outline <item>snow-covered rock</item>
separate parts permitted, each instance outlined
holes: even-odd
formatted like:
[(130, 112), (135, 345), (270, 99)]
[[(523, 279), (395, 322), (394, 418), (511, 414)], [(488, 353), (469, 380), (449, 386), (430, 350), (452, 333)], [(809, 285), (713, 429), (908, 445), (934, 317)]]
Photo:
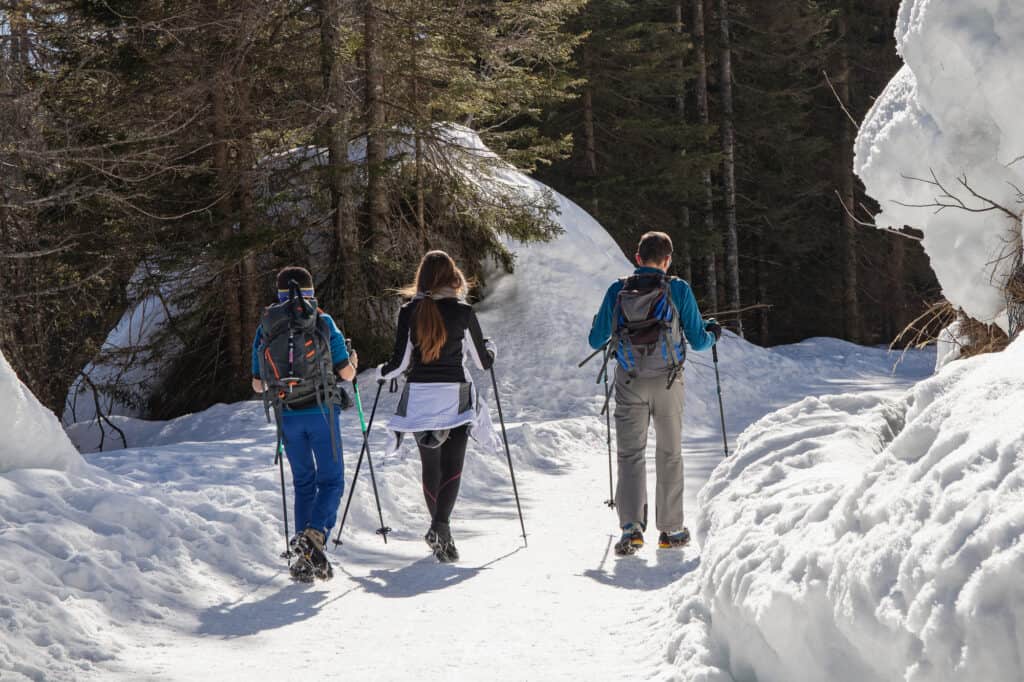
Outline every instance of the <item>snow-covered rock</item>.
[(1024, 340), (1002, 353), (974, 358), (952, 365), (903, 395), (887, 396), (878, 392), (806, 399), (760, 420), (742, 435), (736, 455), (718, 467), (699, 496), (701, 515), (696, 534), (703, 548), (698, 581), (684, 584), (675, 598), (677, 621), (669, 650), (675, 669), (687, 680), (719, 678), (689, 672), (698, 663), (762, 682), (905, 680), (909, 682), (1006, 681), (1024, 679), (1024, 589), (1019, 578), (1024, 572), (1024, 426)]
[(81, 460), (78, 452), (67, 437), (55, 415), (41, 403), (20, 380), (1, 352), (0, 354), (0, 432), (3, 436), (0, 440), (0, 474), (14, 470), (41, 468), (65, 470), (77, 466)]
[(895, 34), (905, 65), (880, 97), (862, 125), (856, 146), (856, 171), (882, 210), (875, 220), (879, 227), (913, 226), (924, 231), (924, 245), (947, 299), (978, 321), (998, 324), (1007, 331), (1006, 302), (999, 288), (1007, 279), (1013, 259), (1004, 257), (1021, 249), (1020, 224), (1000, 209), (976, 213), (954, 207), (936, 210), (936, 203), (954, 206), (959, 202), (973, 210), (994, 208), (983, 197), (1019, 216), (1020, 188), (1024, 188), (1024, 120), (1020, 115), (1020, 94), (1024, 89), (1024, 5), (1016, 0), (903, 0)]

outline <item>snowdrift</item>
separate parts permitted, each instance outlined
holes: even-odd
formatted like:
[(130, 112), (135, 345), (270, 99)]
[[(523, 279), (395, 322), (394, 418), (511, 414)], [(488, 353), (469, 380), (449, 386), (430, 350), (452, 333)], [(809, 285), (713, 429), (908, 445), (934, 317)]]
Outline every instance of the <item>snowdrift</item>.
[[(995, 203), (1018, 215), (1020, 188), (1024, 188), (1024, 120), (1020, 115), (1020, 94), (1024, 89), (1024, 4), (1010, 0), (903, 0), (895, 34), (905, 65), (880, 97), (862, 125), (856, 145), (856, 172), (883, 209), (876, 219), (878, 227), (914, 226), (924, 232), (923, 244), (948, 300), (982, 322), (996, 322), (1007, 330), (1006, 302), (1000, 291), (1021, 248), (1020, 224), (1000, 209), (974, 213), (955, 207), (958, 202), (973, 210), (992, 209)], [(936, 202), (954, 207), (937, 210)]]
[[(215, 406), (202, 413), (156, 424), (121, 415), (112, 418), (125, 432), (131, 449), (89, 455), (86, 470), (72, 475), (26, 472), (0, 482), (0, 576), (6, 581), (0, 599), (0, 671), (13, 670), (34, 679), (106, 677), (120, 665), (131, 666), (124, 678), (133, 678), (157, 653), (133, 643), (213, 639), (210, 650), (232, 646), (219, 640), (240, 637), (316, 614), (325, 594), (318, 590), (275, 588), (283, 573), (279, 482), (273, 460), (275, 433), (257, 402)], [(586, 332), (610, 282), (631, 270), (627, 260), (603, 227), (570, 200), (555, 194), (564, 233), (551, 244), (509, 245), (517, 255), (515, 274), (492, 274), (485, 300), (477, 308), (483, 329), (498, 343), (497, 374), (529, 530), (540, 520), (529, 515), (542, 503), (590, 509), (601, 529), (614, 530), (614, 517), (600, 505), (604, 497), (605, 425), (597, 415), (603, 399), (595, 362), (579, 371), (575, 365), (588, 354)], [(780, 349), (761, 349), (729, 336), (720, 347), (730, 429), (737, 429), (773, 408), (810, 394), (849, 390), (888, 374), (896, 359), (885, 352), (822, 338)], [(334, 555), (341, 567), (385, 566), (356, 582), (390, 596), (405, 594), (410, 585), (389, 583), (395, 571), (423, 581), (407, 557), (394, 559), (403, 545), (422, 553), (422, 534), (429, 523), (422, 500), (419, 461), (409, 444), (395, 457), (382, 457), (385, 434), (376, 428), (371, 442), (385, 520), (396, 529), (386, 553), (381, 553), (376, 505), (364, 470), (355, 492), (342, 548)], [(482, 508), (514, 551), (519, 530), (506, 461), (470, 447), (459, 508)], [(691, 353), (687, 368), (686, 437), (710, 442), (707, 464), (689, 450), (687, 476), (693, 488), (720, 455), (717, 403), (709, 354)], [(489, 180), (529, 193), (550, 190), (498, 162), (471, 131), (458, 130), (465, 150), (495, 160)], [(351, 485), (360, 439), (358, 419), (349, 411), (342, 418), (347, 485)], [(574, 485), (541, 502), (527, 483), (537, 473)], [(587, 458), (600, 464), (598, 482), (583, 488), (569, 479)], [(929, 373), (933, 358), (912, 356), (895, 383)], [(68, 429), (83, 449), (96, 449), (98, 433), (87, 423)], [(245, 595), (268, 585), (268, 604), (248, 603)], [(560, 597), (529, 584), (529, 596), (557, 604)], [(393, 408), (398, 396), (383, 393), (377, 423)], [(489, 375), (475, 376), (482, 394), (494, 407)], [(449, 576), (454, 582), (480, 569), (457, 566)], [(564, 659), (565, 651), (557, 637), (549, 654)], [(369, 410), (375, 388), (371, 384), (362, 399)], [(564, 565), (530, 562), (551, 573)], [(588, 546), (572, 549), (596, 562)], [(154, 665), (163, 676), (175, 678), (174, 671)], [(346, 619), (343, 630), (360, 628)], [(487, 610), (484, 621), (500, 622)]]
[(1024, 572), (1024, 424), (1024, 340), (1003, 353), (959, 362), (901, 396), (887, 397), (882, 393), (809, 398), (761, 419), (741, 436), (737, 455), (718, 467), (699, 496), (702, 515), (696, 532), (703, 549), (698, 582), (679, 591), (674, 605), (678, 618), (669, 652), (677, 671), (686, 679), (750, 679), (766, 682), (895, 680), (942, 682), (957, 680), (1010, 681), (1024, 679), (1024, 589), (1019, 578)]
[(5, 435), (0, 441), (0, 474), (14, 470), (34, 468), (63, 469), (74, 468), (80, 461), (80, 456), (62, 429), (55, 415), (42, 405), (17, 376), (1, 352), (0, 354), (0, 431)]

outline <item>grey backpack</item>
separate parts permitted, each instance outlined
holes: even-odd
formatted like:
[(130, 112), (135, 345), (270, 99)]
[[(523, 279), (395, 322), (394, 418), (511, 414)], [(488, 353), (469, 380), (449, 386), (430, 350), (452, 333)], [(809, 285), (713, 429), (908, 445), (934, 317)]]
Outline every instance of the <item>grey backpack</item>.
[(622, 280), (623, 286), (617, 297), (613, 314), (613, 340), (615, 356), (620, 366), (633, 378), (637, 377), (644, 358), (660, 358), (659, 364), (669, 372), (670, 383), (681, 370), (685, 357), (685, 345), (680, 326), (679, 313), (671, 296), (670, 283), (672, 278), (665, 275), (653, 273), (636, 275)]

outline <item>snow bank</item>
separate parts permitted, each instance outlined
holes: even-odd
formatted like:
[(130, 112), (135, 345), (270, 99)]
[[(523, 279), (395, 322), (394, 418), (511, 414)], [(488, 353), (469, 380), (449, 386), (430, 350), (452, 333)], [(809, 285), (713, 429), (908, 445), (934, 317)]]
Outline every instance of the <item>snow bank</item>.
[[(1020, 98), (1024, 85), (1024, 4), (1011, 0), (903, 0), (895, 36), (905, 64), (863, 122), (857, 143), (855, 168), (871, 196), (878, 200), (883, 211), (875, 218), (879, 227), (913, 226), (924, 231), (924, 245), (947, 298), (977, 320), (996, 323), (1007, 330), (1006, 303), (1000, 291), (1012, 263), (1003, 256), (1021, 249), (1020, 225), (1000, 210), (976, 213), (954, 207), (937, 211), (934, 203), (954, 204), (960, 201), (972, 209), (991, 208), (957, 180), (962, 178), (973, 191), (1019, 215), (1019, 188), (1024, 187), (1024, 122), (1020, 115)], [(944, 189), (920, 180), (938, 181), (950, 195), (943, 199)]]
[(38, 468), (61, 469), (73, 468), (80, 461), (79, 454), (66, 436), (54, 414), (44, 407), (20, 380), (0, 352), (0, 433), (5, 434), (0, 441), (0, 474), (18, 469)]
[(807, 399), (761, 419), (741, 436), (737, 454), (717, 468), (700, 495), (701, 518), (696, 533), (703, 549), (698, 581), (675, 595), (677, 622), (669, 648), (671, 661), (685, 679), (718, 679), (714, 676), (691, 675), (686, 653), (696, 653), (699, 662), (729, 670), (736, 678), (767, 682), (896, 680), (939, 682), (958, 680), (1006, 681), (1024, 679), (1024, 589), (1019, 578), (1024, 571), (1024, 424), (1024, 342), (1018, 341), (1004, 353), (970, 359), (949, 367), (902, 396), (868, 393)]
[(158, 336), (164, 331), (170, 317), (179, 311), (172, 298), (181, 287), (179, 277), (172, 277), (161, 285), (158, 294), (151, 291), (147, 280), (157, 277), (155, 266), (144, 262), (136, 270), (128, 286), (129, 305), (116, 326), (108, 334), (98, 354), (85, 368), (69, 389), (62, 418), (64, 424), (97, 420), (97, 414), (138, 417), (142, 414), (156, 382), (162, 377), (167, 365), (166, 354), (173, 352), (174, 344), (169, 342), (159, 357), (153, 345)]
[(257, 408), (233, 415), (237, 430), (230, 444), (216, 441), (136, 451), (119, 451), (114, 459), (95, 458), (76, 472), (18, 471), (0, 477), (0, 678), (42, 680), (109, 679), (109, 667), (130, 640), (152, 626), (188, 631), (196, 629), (198, 616), (212, 604), (237, 599), (280, 563), (279, 489), (270, 463), (272, 430), (260, 428)]

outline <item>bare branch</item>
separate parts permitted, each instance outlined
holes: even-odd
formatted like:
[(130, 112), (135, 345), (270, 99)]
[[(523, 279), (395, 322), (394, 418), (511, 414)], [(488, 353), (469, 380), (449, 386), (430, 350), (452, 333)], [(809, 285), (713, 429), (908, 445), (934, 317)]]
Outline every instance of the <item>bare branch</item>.
[(864, 221), (856, 217), (846, 205), (841, 196), (838, 190), (834, 191), (844, 211), (853, 221), (856, 225), (874, 230), (886, 232), (914, 241), (919, 242), (923, 240), (921, 238), (890, 227), (880, 227), (875, 224)]
[(72, 242), (63, 244), (57, 247), (33, 251), (28, 251), (9, 253), (0, 253), (0, 259), (17, 260), (28, 260), (64, 252), (76, 247), (76, 243)]
[(860, 124), (858, 123), (850, 112), (845, 103), (839, 95), (830, 78), (826, 70), (822, 72), (827, 83), (841, 108), (855, 129), (860, 130)]

